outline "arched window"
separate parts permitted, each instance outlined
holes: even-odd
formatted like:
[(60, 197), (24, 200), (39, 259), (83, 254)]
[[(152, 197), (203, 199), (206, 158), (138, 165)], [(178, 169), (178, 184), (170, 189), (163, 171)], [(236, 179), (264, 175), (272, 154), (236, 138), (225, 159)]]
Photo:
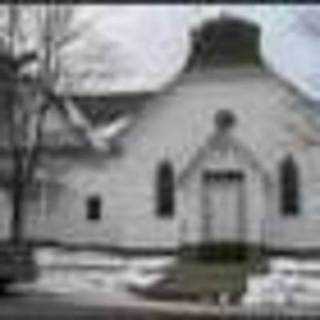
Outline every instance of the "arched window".
[(280, 164), (280, 192), (281, 210), (282, 214), (287, 215), (295, 215), (299, 213), (299, 175), (298, 168), (292, 156), (293, 155), (288, 155)]
[(175, 207), (175, 192), (174, 171), (172, 165), (168, 160), (165, 160), (160, 163), (157, 169), (156, 186), (156, 207), (158, 215), (164, 217), (171, 217), (174, 215)]
[(101, 219), (101, 198), (97, 195), (92, 195), (94, 196), (89, 196), (87, 199), (87, 219), (93, 221), (97, 221)]

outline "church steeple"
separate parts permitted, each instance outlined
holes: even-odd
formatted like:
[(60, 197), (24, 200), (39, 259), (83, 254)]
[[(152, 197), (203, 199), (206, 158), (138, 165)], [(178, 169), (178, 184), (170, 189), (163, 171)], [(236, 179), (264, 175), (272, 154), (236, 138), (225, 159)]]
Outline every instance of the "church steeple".
[(214, 66), (238, 65), (247, 64), (260, 64), (259, 49), (259, 39), (260, 31), (259, 27), (246, 21), (221, 14), (220, 18), (210, 19), (203, 23), (201, 27), (192, 31), (191, 38), (192, 43), (190, 56), (186, 69), (188, 70), (208, 68)]

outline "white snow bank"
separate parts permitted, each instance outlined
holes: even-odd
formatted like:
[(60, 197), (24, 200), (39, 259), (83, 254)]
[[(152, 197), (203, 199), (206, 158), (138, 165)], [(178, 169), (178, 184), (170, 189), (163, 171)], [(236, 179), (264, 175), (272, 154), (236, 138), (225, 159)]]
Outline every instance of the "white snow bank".
[(317, 272), (320, 278), (320, 261), (315, 259), (306, 259), (300, 260), (302, 259), (288, 258), (278, 258), (276, 259), (272, 259), (269, 264), (270, 264), (270, 270), (275, 273), (275, 272), (292, 273), (301, 273), (305, 275), (308, 275), (308, 273), (313, 274), (317, 274)]
[(94, 252), (89, 251), (79, 252), (74, 252), (66, 251), (58, 249), (41, 249), (36, 251), (35, 256), (37, 262), (40, 267), (52, 267), (56, 266), (75, 267), (95, 267), (93, 266), (105, 267), (122, 268), (126, 266), (125, 260), (121, 257), (113, 255), (107, 254), (102, 254)]
[(95, 292), (108, 293), (124, 291), (122, 288), (121, 274), (112, 274), (104, 272), (94, 271), (93, 270), (82, 272), (78, 272), (75, 270), (42, 270), (40, 277), (34, 283), (28, 284), (19, 284), (12, 287), (11, 290), (22, 291), (30, 291), (42, 293), (58, 293), (60, 294), (76, 292)]
[(127, 273), (123, 279), (123, 284), (127, 287), (142, 289), (145, 289), (165, 279), (165, 274), (161, 273), (146, 274), (132, 270), (132, 271)]
[(301, 261), (297, 259), (278, 258), (270, 260), (270, 273), (263, 276), (253, 276), (249, 277), (247, 285), (248, 290), (243, 299), (243, 304), (260, 304), (264, 303), (285, 304), (289, 303), (302, 304), (320, 304), (320, 261), (312, 260)]
[(90, 251), (74, 252), (56, 248), (46, 248), (35, 251), (35, 257), (40, 269), (40, 274), (38, 279), (32, 284), (19, 284), (13, 287), (12, 290), (20, 290), (62, 294), (74, 292), (98, 292), (105, 293), (126, 292), (128, 286), (133, 286), (141, 288), (147, 287), (163, 279), (163, 270), (176, 260), (172, 257), (125, 257), (116, 255)]
[(129, 266), (133, 269), (138, 270), (136, 269), (146, 272), (152, 272), (161, 271), (171, 265), (175, 262), (175, 258), (173, 257), (162, 257), (158, 258), (156, 257), (154, 258), (135, 258), (130, 260), (129, 262)]
[(129, 268), (149, 270), (153, 271), (162, 269), (175, 262), (175, 257), (162, 256), (160, 257), (156, 256), (148, 257), (126, 257), (114, 254), (89, 251), (76, 251), (74, 252), (57, 248), (46, 248), (44, 249), (40, 249), (35, 252), (35, 258), (39, 266), (44, 267), (64, 266), (69, 267), (87, 266), (108, 267)]

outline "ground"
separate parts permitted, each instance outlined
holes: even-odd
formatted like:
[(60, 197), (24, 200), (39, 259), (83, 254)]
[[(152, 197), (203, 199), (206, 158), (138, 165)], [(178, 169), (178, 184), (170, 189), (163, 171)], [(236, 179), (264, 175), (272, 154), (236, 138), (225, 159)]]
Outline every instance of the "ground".
[[(35, 284), (12, 287), (9, 293), (0, 297), (0, 319), (85, 319), (136, 320), (163, 319), (167, 320), (182, 319), (208, 319), (221, 318), (221, 315), (228, 315), (235, 319), (242, 319), (246, 315), (251, 319), (260, 319), (274, 317), (281, 318), (284, 314), (299, 318), (303, 315), (320, 315), (320, 306), (304, 307), (293, 305), (279, 306), (275, 305), (251, 306), (236, 306), (228, 307), (215, 306), (209, 301), (192, 302), (156, 301), (131, 294), (123, 289), (121, 285), (121, 273), (125, 271), (124, 265), (136, 266), (150, 260), (145, 258), (139, 260), (107, 255), (100, 255), (90, 252), (79, 254), (60, 252), (48, 252), (41, 252), (38, 262), (41, 264), (42, 274), (39, 281)], [(90, 267), (82, 265), (90, 260)], [(56, 269), (52, 268), (55, 261)]]
[(245, 290), (246, 272), (246, 266), (242, 263), (229, 263), (225, 264), (219, 263), (186, 263), (184, 264), (180, 264), (178, 268), (172, 272), (179, 281), (180, 286), (185, 291), (208, 295), (213, 292), (242, 292)]
[(319, 315), (319, 307), (315, 308), (287, 307), (265, 306), (252, 308), (236, 307), (223, 309), (212, 305), (187, 303), (159, 302), (121, 299), (119, 296), (101, 295), (91, 295), (79, 294), (57, 295), (30, 294), (24, 295), (11, 295), (0, 298), (1, 307), (0, 310), (0, 319), (23, 319), (27, 320), (42, 319), (86, 319), (121, 320), (148, 320), (152, 319), (161, 320), (174, 320), (179, 319), (188, 320), (206, 320), (221, 319), (221, 316), (225, 316), (229, 319), (268, 319), (272, 318), (283, 319), (290, 316), (290, 319), (301, 319), (302, 316), (312, 316)]

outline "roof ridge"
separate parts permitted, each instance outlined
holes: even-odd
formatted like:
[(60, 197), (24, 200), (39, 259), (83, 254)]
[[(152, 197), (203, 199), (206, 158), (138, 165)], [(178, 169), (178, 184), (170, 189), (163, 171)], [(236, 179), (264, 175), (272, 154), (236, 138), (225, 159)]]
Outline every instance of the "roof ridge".
[(215, 81), (231, 80), (235, 80), (241, 77), (262, 77), (260, 76), (267, 77), (274, 77), (274, 75), (264, 68), (260, 66), (233, 67), (231, 66), (224, 67), (220, 67), (212, 68), (204, 70), (195, 70), (191, 72), (187, 72), (183, 73), (182, 78), (182, 84), (187, 83), (190, 81), (208, 79)]

